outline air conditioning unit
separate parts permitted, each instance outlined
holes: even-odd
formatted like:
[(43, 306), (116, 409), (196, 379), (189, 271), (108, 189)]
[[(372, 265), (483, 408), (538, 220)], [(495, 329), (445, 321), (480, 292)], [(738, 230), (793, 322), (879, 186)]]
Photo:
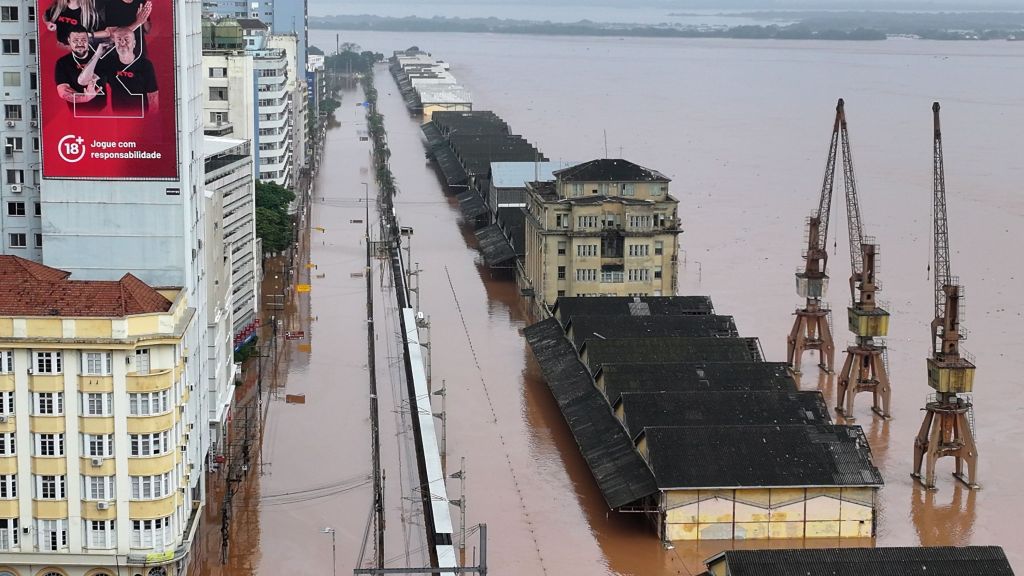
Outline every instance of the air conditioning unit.
[(1, 415), (0, 416), (0, 423), (7, 423), (8, 421), (8, 415), (4, 414), (3, 414)]
[(16, 124), (12, 121), (8, 120), (6, 123), (6, 126), (10, 128), (13, 128), (15, 125)]
[(13, 193), (20, 193), (22, 190), (22, 185), (18, 184), (14, 184), (10, 185), (10, 191)]
[(91, 466), (94, 467), (101, 467), (103, 464), (103, 459), (99, 457), (93, 457), (91, 460)]
[(110, 503), (105, 501), (101, 501), (96, 503), (96, 506), (97, 510), (108, 510), (110, 506)]
[(32, 128), (38, 127), (38, 121), (34, 120), (30, 121), (30, 127), (34, 127)]

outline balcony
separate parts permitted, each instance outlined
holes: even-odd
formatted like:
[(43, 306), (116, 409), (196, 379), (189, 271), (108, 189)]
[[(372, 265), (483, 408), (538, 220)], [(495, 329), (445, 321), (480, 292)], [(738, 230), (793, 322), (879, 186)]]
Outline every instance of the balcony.
[(155, 370), (145, 374), (140, 374), (136, 372), (131, 372), (126, 375), (126, 390), (129, 392), (149, 392), (170, 389), (173, 385), (175, 380), (176, 374), (180, 370), (170, 369)]

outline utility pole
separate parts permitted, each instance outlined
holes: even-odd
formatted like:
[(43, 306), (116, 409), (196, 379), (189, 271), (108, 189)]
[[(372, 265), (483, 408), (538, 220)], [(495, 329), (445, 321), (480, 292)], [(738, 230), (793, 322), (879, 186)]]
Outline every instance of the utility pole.
[(392, 574), (423, 574), (427, 575), (446, 574), (476, 574), (480, 576), (486, 576), (488, 572), (487, 557), (487, 524), (479, 524), (480, 550), (480, 559), (478, 564), (474, 566), (436, 567), (401, 567), (379, 568), (357, 568), (353, 570), (353, 575), (370, 575), (374, 576)]
[(366, 286), (367, 326), (368, 368), (370, 391), (370, 407), (374, 502), (376, 535), (376, 567), (383, 568), (384, 563), (384, 529), (383, 483), (380, 460), (379, 418), (378, 395), (375, 370), (375, 339), (372, 274), (372, 262), (373, 254), (370, 237), (368, 191), (368, 184), (364, 182), (365, 215), (365, 233), (366, 255), (365, 270)]
[(441, 412), (433, 414), (433, 416), (440, 419), (441, 423), (441, 441), (440, 454), (442, 461), (446, 460), (446, 380), (443, 379), (441, 388), (437, 391), (433, 392), (433, 395), (441, 396)]
[(466, 510), (465, 481), (466, 476), (465, 465), (465, 457), (461, 457), (460, 462), (460, 470), (450, 475), (449, 478), (460, 480), (460, 498), (456, 501), (450, 501), (450, 504), (455, 505), (460, 508), (460, 530), (461, 536), (459, 541), (460, 559), (460, 563), (465, 564), (466, 529), (465, 526)]

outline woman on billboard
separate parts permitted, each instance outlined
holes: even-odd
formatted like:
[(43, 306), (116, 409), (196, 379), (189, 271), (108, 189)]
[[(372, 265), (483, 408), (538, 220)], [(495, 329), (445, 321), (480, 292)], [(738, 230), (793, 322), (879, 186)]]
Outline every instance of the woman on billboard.
[(48, 8), (44, 16), (46, 28), (51, 32), (56, 32), (57, 42), (64, 47), (69, 49), (68, 36), (72, 29), (77, 28), (83, 29), (91, 36), (100, 25), (100, 18), (94, 0), (54, 0), (53, 4)]

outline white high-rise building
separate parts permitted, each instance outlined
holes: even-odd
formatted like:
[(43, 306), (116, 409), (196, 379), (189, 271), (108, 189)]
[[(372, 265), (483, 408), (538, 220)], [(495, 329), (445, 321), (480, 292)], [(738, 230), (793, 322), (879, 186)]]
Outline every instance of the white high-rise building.
[(0, 7), (0, 100), (3, 114), (0, 124), (0, 140), (3, 146), (0, 156), (0, 254), (10, 254), (37, 261), (42, 259), (42, 241), (40, 208), (38, 81), (36, 59), (37, 41), (35, 3), (18, 0), (9, 0)]
[(286, 88), (291, 95), (292, 145), (291, 143), (292, 163), (294, 173), (293, 180), (297, 182), (299, 173), (305, 166), (306, 160), (307, 104), (308, 98), (305, 73), (304, 67), (300, 66), (298, 58), (299, 47), (298, 43), (299, 37), (294, 34), (275, 34), (268, 37), (267, 43), (268, 47), (281, 49), (285, 52), (287, 64), (287, 75)]

